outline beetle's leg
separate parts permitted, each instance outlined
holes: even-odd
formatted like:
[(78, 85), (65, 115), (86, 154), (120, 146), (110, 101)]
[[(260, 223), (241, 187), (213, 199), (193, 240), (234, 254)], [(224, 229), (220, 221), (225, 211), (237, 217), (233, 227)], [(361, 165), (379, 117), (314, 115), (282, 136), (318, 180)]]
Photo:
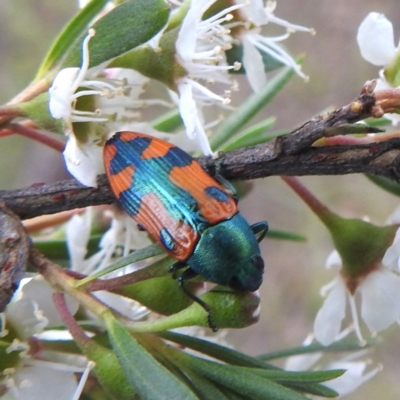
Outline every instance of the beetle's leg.
[[(269, 227), (267, 222), (266, 221), (262, 221), (251, 225), (251, 229), (257, 238), (258, 243), (260, 243), (263, 239), (268, 231)], [(258, 237), (256, 236), (259, 235)]]
[(205, 302), (199, 298), (189, 291), (187, 289), (184, 284), (189, 280), (199, 275), (189, 267), (178, 279), (179, 285), (185, 294), (191, 299), (195, 302), (199, 304), (207, 313), (207, 319), (209, 327), (211, 328), (213, 332), (217, 332), (218, 328), (215, 324), (212, 317), (211, 311), (211, 307)]
[(143, 225), (139, 224), (137, 224), (137, 227), (139, 231), (146, 231), (146, 230)]
[(177, 279), (176, 272), (177, 271), (183, 268), (187, 267), (187, 264), (181, 261), (177, 261), (168, 268), (168, 272), (172, 274), (173, 279)]

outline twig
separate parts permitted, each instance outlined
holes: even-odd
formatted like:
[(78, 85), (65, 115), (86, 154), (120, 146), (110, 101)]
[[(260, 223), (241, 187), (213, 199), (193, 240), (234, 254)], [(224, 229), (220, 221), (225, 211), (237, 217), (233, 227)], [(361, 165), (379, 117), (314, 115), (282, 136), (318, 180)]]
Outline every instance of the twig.
[[(204, 157), (197, 159), (211, 175), (219, 174), (230, 180), (245, 180), (271, 176), (338, 175), (357, 173), (375, 174), (398, 181), (400, 177), (400, 138), (388, 136), (388, 140), (380, 140), (378, 136), (375, 142), (366, 143), (363, 139), (358, 143), (355, 139), (348, 144), (331, 146), (313, 146), (314, 142), (321, 138), (353, 133), (351, 129), (345, 131), (348, 125), (369, 117), (381, 117), (384, 113), (392, 111), (400, 106), (400, 90), (394, 89), (372, 93), (375, 84), (368, 82), (364, 87), (360, 96), (348, 105), (322, 116), (314, 118), (289, 134), (277, 138), (272, 141), (252, 147), (240, 149), (221, 154), (216, 160), (210, 157)], [(105, 176), (101, 174), (98, 178), (98, 188), (88, 188), (72, 180), (11, 191), (0, 191), (0, 200), (23, 219), (92, 205), (111, 204), (114, 200)], [(372, 132), (367, 126), (365, 132)]]
[(0, 203), (0, 312), (3, 312), (18, 286), (25, 272), (28, 256), (30, 244), (27, 234), (18, 217), (4, 206), (5, 205)]

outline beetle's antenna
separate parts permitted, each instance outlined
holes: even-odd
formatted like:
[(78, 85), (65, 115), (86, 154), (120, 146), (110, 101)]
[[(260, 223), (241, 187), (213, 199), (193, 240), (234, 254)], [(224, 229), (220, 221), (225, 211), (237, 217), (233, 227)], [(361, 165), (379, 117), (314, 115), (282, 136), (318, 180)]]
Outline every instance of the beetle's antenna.
[[(266, 235), (268, 231), (269, 227), (267, 222), (265, 221), (261, 221), (250, 226), (250, 227), (254, 234), (257, 238), (258, 243), (260, 243)], [(258, 237), (256, 236), (259, 235)]]

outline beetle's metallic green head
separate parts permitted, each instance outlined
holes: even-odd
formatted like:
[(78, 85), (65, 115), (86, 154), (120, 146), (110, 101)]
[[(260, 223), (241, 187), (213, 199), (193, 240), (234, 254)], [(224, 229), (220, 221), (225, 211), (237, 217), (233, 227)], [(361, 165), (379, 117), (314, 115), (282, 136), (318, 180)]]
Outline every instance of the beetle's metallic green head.
[(264, 264), (256, 237), (248, 224), (242, 216), (238, 213), (228, 220), (220, 222), (216, 225), (210, 227), (203, 231), (193, 253), (187, 262), (191, 269), (208, 280), (215, 283), (231, 287), (236, 290), (245, 291), (255, 291), (261, 286), (264, 269)]

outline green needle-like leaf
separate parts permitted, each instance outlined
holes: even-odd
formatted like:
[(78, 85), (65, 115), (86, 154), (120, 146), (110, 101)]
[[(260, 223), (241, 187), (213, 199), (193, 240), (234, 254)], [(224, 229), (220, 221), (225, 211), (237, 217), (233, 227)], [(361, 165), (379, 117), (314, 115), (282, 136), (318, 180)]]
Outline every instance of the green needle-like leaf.
[(235, 367), (217, 363), (193, 357), (191, 357), (191, 361), (187, 360), (191, 367), (199, 373), (215, 382), (239, 393), (258, 400), (304, 400), (308, 398), (296, 392), (270, 380), (262, 377), (248, 369), (240, 367)]
[(277, 229), (270, 229), (267, 233), (267, 237), (271, 239), (288, 240), (292, 241), (303, 242), (307, 241), (307, 238), (303, 235), (288, 231)]
[(382, 117), (384, 118), (369, 118), (363, 121), (366, 123), (370, 126), (382, 126), (390, 124), (390, 120), (386, 118)]
[[(93, 25), (96, 34), (90, 41), (89, 47), (90, 57), (90, 61), (89, 66), (92, 67), (114, 58), (145, 43), (157, 34), (167, 24), (169, 13), (169, 7), (164, 0), (130, 0), (121, 4), (107, 14)], [(71, 50), (62, 62), (62, 68), (69, 67), (76, 67), (81, 66), (82, 42), (86, 35), (85, 32), (74, 44)]]
[(190, 380), (197, 393), (198, 393), (201, 399), (207, 399), (230, 400), (230, 398), (220, 391), (216, 385), (208, 379), (203, 376), (198, 374), (190, 369), (185, 369), (185, 374)]
[[(277, 380), (278, 376), (273, 374), (281, 374), (280, 377), (285, 376), (286, 371), (281, 370), (277, 367), (260, 360), (259, 358), (254, 358), (229, 348), (208, 341), (193, 337), (172, 332), (162, 332), (157, 335), (211, 357), (222, 361), (228, 364), (252, 368), (256, 371), (264, 371), (271, 372), (271, 378), (275, 377)], [(318, 382), (330, 379), (339, 375), (338, 371), (322, 371), (322, 375), (318, 372), (312, 372), (300, 373), (298, 377), (291, 376), (291, 382), (288, 380), (284, 381), (285, 385), (296, 390), (326, 397), (335, 397), (336, 393), (322, 385), (314, 382)], [(311, 378), (306, 381), (306, 379), (301, 379), (307, 377)], [(293, 373), (289, 372), (288, 378)]]
[(145, 248), (138, 250), (110, 265), (106, 268), (99, 271), (79, 281), (76, 286), (77, 287), (84, 285), (102, 276), (119, 269), (125, 266), (135, 262), (143, 260), (150, 257), (162, 254), (165, 251), (157, 244), (155, 243)]
[(198, 338), (167, 331), (169, 332), (161, 332), (157, 335), (166, 339), (192, 349), (201, 353), (230, 364), (242, 366), (279, 370), (279, 368), (255, 358), (249, 356), (232, 349), (204, 340)]
[(265, 85), (258, 93), (256, 93), (249, 97), (247, 101), (241, 105), (237, 112), (231, 114), (226, 120), (221, 123), (216, 131), (210, 139), (211, 144), (213, 149), (218, 149), (222, 147), (224, 143), (240, 130), (243, 126), (272, 100), (276, 94), (280, 92), (285, 85), (294, 76), (295, 72), (292, 68), (285, 68)]
[(335, 398), (338, 397), (338, 393), (335, 391), (321, 384), (315, 384), (311, 383), (303, 384), (298, 384), (292, 383), (291, 385), (290, 383), (290, 388), (297, 391), (309, 394), (316, 396), (331, 398)]
[(156, 129), (165, 132), (172, 132), (179, 128), (183, 125), (183, 122), (180, 115), (179, 109), (175, 109), (173, 110), (168, 112), (156, 119), (156, 120), (152, 121), (151, 125)]
[(251, 373), (255, 373), (266, 378), (276, 381), (288, 383), (296, 382), (315, 383), (319, 383), (336, 378), (344, 374), (344, 370), (317, 371), (289, 371), (279, 370), (271, 371), (273, 370), (253, 369), (247, 368), (247, 371)]
[(77, 38), (83, 34), (87, 33), (89, 24), (109, 0), (92, 0), (73, 18), (61, 32), (57, 38), (56, 38), (42, 63), (37, 73), (36, 80), (40, 79), (44, 74), (54, 67), (56, 63), (60, 60)]
[(400, 196), (400, 184), (397, 182), (387, 178), (381, 176), (373, 175), (366, 175), (366, 176), (369, 180), (373, 182), (382, 189), (387, 191), (388, 192), (397, 196)]
[(141, 398), (145, 400), (163, 400), (178, 399), (197, 400), (198, 398), (177, 378), (157, 361), (134, 339), (122, 325), (112, 317), (108, 316), (105, 321), (112, 347), (128, 380), (138, 393)]
[[(48, 258), (53, 260), (60, 260), (69, 261), (70, 259), (66, 239), (51, 239), (49, 240), (42, 240), (34, 241), (34, 246), (44, 255)], [(97, 248), (101, 238), (101, 235), (95, 235), (91, 236), (87, 246), (87, 256), (90, 256), (100, 249)]]
[(359, 341), (356, 339), (345, 339), (334, 343), (328, 346), (324, 346), (318, 343), (314, 343), (310, 345), (306, 346), (300, 346), (281, 350), (272, 352), (258, 356), (257, 358), (261, 360), (266, 361), (293, 356), (313, 353), (320, 352), (326, 353), (337, 352), (342, 352), (355, 351), (367, 348), (373, 345), (378, 343), (371, 340), (365, 345), (361, 347)]
[(225, 151), (233, 150), (239, 148), (248, 146), (252, 146), (270, 140), (277, 136), (266, 135), (267, 131), (269, 131), (276, 122), (276, 117), (271, 117), (257, 124), (252, 126), (244, 131), (236, 135), (228, 144), (224, 145), (222, 150)]
[(248, 372), (253, 373), (278, 383), (289, 388), (300, 392), (329, 397), (336, 397), (337, 393), (334, 391), (320, 384), (319, 384), (336, 378), (342, 375), (346, 371), (342, 370), (318, 371), (291, 371), (275, 370), (253, 369), (247, 368)]
[[(240, 62), (243, 63), (243, 45), (239, 44), (240, 45), (234, 44), (231, 49), (227, 50), (226, 53), (227, 61), (228, 65), (232, 65), (236, 62)], [(259, 50), (261, 56), (263, 61), (264, 65), (265, 72), (270, 72), (275, 70), (284, 66), (284, 65), (274, 57), (267, 53), (263, 51)], [(244, 74), (247, 72), (242, 64), (242, 68), (238, 70), (230, 70), (229, 72), (233, 74)]]

